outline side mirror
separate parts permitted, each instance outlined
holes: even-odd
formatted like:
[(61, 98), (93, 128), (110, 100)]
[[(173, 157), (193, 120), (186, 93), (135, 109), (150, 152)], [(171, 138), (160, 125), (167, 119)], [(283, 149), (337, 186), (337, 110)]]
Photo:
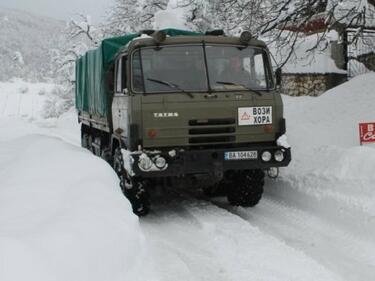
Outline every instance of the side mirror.
[(282, 76), (282, 68), (280, 67), (278, 67), (275, 72), (276, 82), (276, 86), (281, 86)]

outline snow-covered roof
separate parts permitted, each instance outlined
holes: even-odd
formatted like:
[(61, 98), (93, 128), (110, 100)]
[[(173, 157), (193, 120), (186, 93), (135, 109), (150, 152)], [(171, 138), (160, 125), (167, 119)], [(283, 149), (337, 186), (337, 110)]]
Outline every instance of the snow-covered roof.
[[(313, 35), (300, 37), (295, 45), (293, 55), (283, 67), (283, 73), (318, 73), (322, 74), (329, 73), (334, 73), (345, 74), (347, 71), (338, 68), (331, 56), (331, 45), (326, 46), (327, 41), (321, 43), (315, 50), (309, 51), (316, 43), (319, 34), (315, 34)], [(270, 46), (271, 52), (279, 63), (285, 59), (289, 53), (291, 47), (285, 47), (281, 50), (277, 49), (273, 46)], [(332, 31), (325, 36), (330, 42), (338, 40), (338, 35), (336, 31)]]
[[(298, 31), (307, 34), (321, 32), (329, 27), (340, 27), (347, 26), (356, 27), (357, 25), (369, 28), (375, 28), (375, 8), (373, 5), (369, 5), (367, 0), (346, 0), (342, 1), (334, 0), (328, 0), (325, 9), (322, 5), (322, 8), (317, 10), (316, 13), (308, 18), (304, 17), (297, 19), (297, 20), (284, 23), (279, 26), (280, 29), (294, 32)], [(289, 14), (294, 13), (294, 8), (291, 8), (282, 15), (286, 18)], [(363, 21), (363, 15), (365, 15), (365, 21)], [(335, 25), (338, 21), (341, 25)]]

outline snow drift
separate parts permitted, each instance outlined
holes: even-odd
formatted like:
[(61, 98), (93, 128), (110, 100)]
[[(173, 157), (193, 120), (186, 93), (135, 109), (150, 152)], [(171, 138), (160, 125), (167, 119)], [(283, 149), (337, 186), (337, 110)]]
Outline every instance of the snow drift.
[(45, 119), (44, 114), (53, 93), (55, 85), (39, 83), (33, 84), (17, 80), (12, 83), (0, 83), (0, 281), (17, 281), (21, 280), (36, 281), (69, 280), (81, 281), (126, 280), (150, 280), (144, 239), (139, 227), (138, 219), (132, 212), (130, 204), (124, 197), (119, 187), (117, 176), (107, 163), (79, 147), (79, 131), (75, 111), (70, 111), (58, 118)]
[(118, 186), (118, 180), (110, 166), (89, 153), (56, 138), (34, 135), (30, 135), (9, 141), (0, 142), (0, 176), (1, 180), (0, 191), (0, 259), (1, 263), (0, 280), (4, 281), (17, 280), (39, 281), (44, 280), (137, 280), (142, 271), (144, 248), (142, 235), (139, 230), (138, 219), (133, 215), (128, 201), (124, 199)]
[[(374, 187), (375, 173), (375, 147), (370, 145), (359, 146), (358, 122), (375, 122), (374, 91), (375, 73), (369, 73), (355, 78), (325, 93), (318, 98), (306, 97), (295, 98), (284, 96), (285, 112), (287, 123), (287, 132), (292, 151), (293, 159), (290, 166), (281, 170), (281, 177), (275, 181), (268, 181), (265, 197), (261, 206), (251, 216), (259, 217), (259, 224), (279, 237), (284, 237), (288, 244), (299, 249), (321, 262), (324, 266), (337, 273), (345, 280), (372, 280), (375, 270), (375, 244), (373, 238), (375, 234), (375, 191)], [(275, 225), (271, 227), (269, 220), (284, 221), (279, 226)], [(269, 208), (275, 208), (274, 212), (270, 212)], [(264, 214), (273, 214), (272, 218)], [(293, 227), (293, 231), (287, 230)]]
[(329, 176), (344, 179), (356, 178), (361, 179), (373, 179), (375, 172), (374, 162), (375, 150), (370, 146), (359, 147), (358, 127), (360, 122), (366, 122), (375, 121), (374, 96), (373, 86), (375, 81), (375, 73), (370, 73), (358, 77), (327, 92), (319, 98), (306, 97), (292, 98), (284, 95), (285, 111), (286, 119), (288, 123), (288, 136), (293, 149), (294, 160), (289, 168), (285, 169), (286, 172), (298, 173), (301, 169), (305, 173), (310, 172), (319, 173)]

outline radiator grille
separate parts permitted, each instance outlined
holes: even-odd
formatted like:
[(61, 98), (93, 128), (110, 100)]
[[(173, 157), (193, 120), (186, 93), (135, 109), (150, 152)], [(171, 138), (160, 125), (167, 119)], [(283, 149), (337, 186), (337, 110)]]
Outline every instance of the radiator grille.
[(201, 119), (189, 120), (189, 125), (192, 126), (199, 126), (216, 125), (230, 125), (235, 124), (236, 120), (233, 118), (223, 118), (221, 119)]
[(189, 128), (189, 144), (199, 144), (222, 143), (231, 143), (235, 142), (236, 138), (234, 134), (236, 131), (236, 120), (233, 118), (224, 118), (220, 119), (199, 119), (189, 120), (189, 126), (193, 128)]

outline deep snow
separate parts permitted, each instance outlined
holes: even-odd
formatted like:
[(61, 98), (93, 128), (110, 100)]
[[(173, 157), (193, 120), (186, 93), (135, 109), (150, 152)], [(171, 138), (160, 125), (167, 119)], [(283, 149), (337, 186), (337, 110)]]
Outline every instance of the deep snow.
[[(0, 280), (80, 280), (253, 280), (372, 280), (375, 273), (375, 192), (373, 188), (375, 177), (375, 149), (371, 146), (358, 146), (358, 121), (375, 121), (373, 85), (375, 81), (375, 73), (370, 73), (356, 78), (318, 97), (284, 97), (288, 142), (292, 146), (293, 160), (290, 166), (281, 170), (281, 176), (276, 180), (267, 180), (264, 198), (256, 208), (247, 209), (230, 207), (223, 198), (216, 198), (210, 202), (188, 194), (169, 193), (157, 198), (153, 213), (139, 221), (131, 212), (129, 204), (120, 192), (115, 174), (107, 164), (79, 147), (79, 129), (74, 111), (69, 112), (58, 119), (44, 119), (39, 108), (47, 95), (38, 95), (40, 87), (46, 89), (46, 85), (27, 85), (29, 90), (24, 94), (19, 83), (0, 84)], [(9, 96), (19, 101), (9, 102)], [(28, 104), (27, 99), (37, 106)], [(18, 110), (24, 107), (32, 110)]]
[[(154, 275), (148, 259), (144, 237), (139, 226), (138, 218), (132, 214), (130, 203), (122, 196), (116, 175), (108, 164), (79, 147), (79, 130), (74, 110), (57, 119), (43, 120), (41, 109), (52, 86), (47, 84), (9, 83), (0, 83), (0, 281), (9, 281), (96, 280), (153, 280)], [(40, 96), (40, 91), (47, 92)]]

